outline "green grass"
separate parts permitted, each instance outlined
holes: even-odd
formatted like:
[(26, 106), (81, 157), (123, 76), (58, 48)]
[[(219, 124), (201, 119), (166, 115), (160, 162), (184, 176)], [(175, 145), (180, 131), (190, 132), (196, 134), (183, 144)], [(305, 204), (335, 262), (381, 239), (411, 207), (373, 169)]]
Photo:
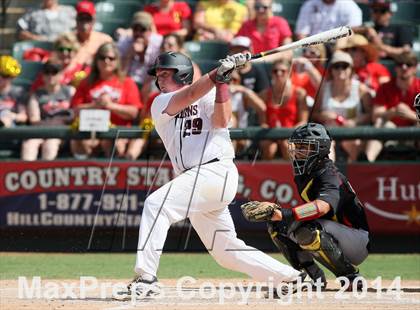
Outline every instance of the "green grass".
[[(82, 276), (93, 276), (101, 278), (130, 279), (133, 275), (133, 267), (135, 260), (135, 254), (62, 254), (30, 253), (26, 254), (16, 253), (0, 253), (0, 279), (15, 279), (19, 276), (38, 276), (51, 279), (55, 278), (72, 279)], [(158, 278), (177, 278), (187, 275), (197, 278), (242, 278), (246, 275), (221, 268), (208, 253), (198, 254), (181, 253), (183, 254), (166, 253), (162, 255)], [(385, 279), (392, 279), (398, 275), (404, 280), (420, 280), (420, 255), (416, 254), (405, 255), (393, 254), (387, 254), (383, 255), (373, 254), (360, 266), (361, 273), (364, 277), (373, 279), (380, 275)], [(284, 258), (279, 254), (271, 255), (280, 261), (285, 262)], [(328, 277), (334, 277), (328, 271)]]

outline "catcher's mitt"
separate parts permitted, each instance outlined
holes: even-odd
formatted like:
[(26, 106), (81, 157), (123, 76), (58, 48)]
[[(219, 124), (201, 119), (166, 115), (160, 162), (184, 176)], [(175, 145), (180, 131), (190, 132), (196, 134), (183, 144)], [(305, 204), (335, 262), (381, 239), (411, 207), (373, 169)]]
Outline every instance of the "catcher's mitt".
[(244, 216), (248, 221), (255, 222), (261, 222), (270, 221), (272, 217), (274, 212), (276, 209), (281, 210), (280, 206), (274, 203), (268, 202), (251, 201), (242, 205), (241, 206), (242, 212)]

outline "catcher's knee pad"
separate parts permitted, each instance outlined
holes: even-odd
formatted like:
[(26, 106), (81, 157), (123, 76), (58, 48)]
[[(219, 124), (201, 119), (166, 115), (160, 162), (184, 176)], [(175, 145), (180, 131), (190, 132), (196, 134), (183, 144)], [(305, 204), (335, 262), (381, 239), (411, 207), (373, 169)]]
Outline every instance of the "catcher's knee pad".
[(299, 255), (303, 253), (303, 252), (299, 245), (289, 238), (286, 234), (287, 229), (286, 227), (286, 231), (278, 222), (270, 222), (266, 225), (268, 226), (268, 231), (273, 242), (280, 251), (291, 265), (294, 269), (300, 270), (304, 269), (308, 265), (313, 264), (313, 258), (307, 255)]
[(301, 248), (311, 252), (317, 261), (318, 261), (326, 267), (338, 277), (356, 273), (357, 269), (353, 266), (345, 256), (342, 250), (332, 235), (323, 230), (321, 226), (314, 223), (310, 223), (299, 228), (295, 232), (295, 236)]

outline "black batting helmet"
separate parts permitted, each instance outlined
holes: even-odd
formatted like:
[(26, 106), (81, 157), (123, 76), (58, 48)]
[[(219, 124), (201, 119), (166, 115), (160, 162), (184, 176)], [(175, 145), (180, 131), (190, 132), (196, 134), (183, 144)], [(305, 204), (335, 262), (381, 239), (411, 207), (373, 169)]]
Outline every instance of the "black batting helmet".
[(191, 84), (193, 80), (193, 67), (191, 59), (185, 55), (179, 52), (166, 52), (159, 55), (156, 59), (154, 64), (148, 71), (148, 75), (156, 76), (156, 69), (175, 69), (176, 71), (173, 77), (176, 83), (183, 85)]
[(331, 143), (331, 138), (329, 133), (323, 125), (316, 123), (310, 123), (297, 127), (292, 134), (288, 141), (288, 146), (289, 154), (293, 162), (294, 174), (296, 175), (309, 174), (316, 165), (318, 161), (324, 158), (327, 158), (330, 151)]

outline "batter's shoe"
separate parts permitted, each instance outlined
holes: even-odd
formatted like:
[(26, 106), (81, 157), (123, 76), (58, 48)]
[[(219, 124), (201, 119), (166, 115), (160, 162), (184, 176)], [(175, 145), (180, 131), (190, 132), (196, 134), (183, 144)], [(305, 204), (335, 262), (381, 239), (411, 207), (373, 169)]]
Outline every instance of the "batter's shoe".
[(267, 293), (265, 297), (268, 298), (279, 298), (281, 299), (282, 297), (296, 293), (301, 286), (307, 276), (308, 275), (304, 272), (303, 272), (299, 274), (297, 279), (292, 281), (283, 283), (283, 284), (280, 289), (274, 288), (272, 297), (271, 295), (270, 297), (270, 292)]
[(126, 289), (122, 291), (118, 292), (112, 298), (116, 300), (125, 301), (135, 299), (141, 299), (156, 298), (161, 292), (161, 288), (156, 277), (152, 276), (142, 275), (144, 276), (137, 276), (128, 284)]

